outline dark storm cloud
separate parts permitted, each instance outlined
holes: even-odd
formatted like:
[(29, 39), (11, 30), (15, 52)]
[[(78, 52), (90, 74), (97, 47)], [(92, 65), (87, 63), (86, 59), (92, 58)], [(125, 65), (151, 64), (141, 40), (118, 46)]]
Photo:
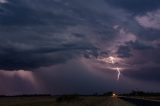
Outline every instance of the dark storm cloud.
[(117, 52), (118, 56), (123, 58), (124, 57), (129, 57), (133, 56), (132, 51), (133, 50), (143, 51), (144, 49), (144, 51), (147, 50), (151, 51), (155, 49), (154, 48), (152, 45), (150, 45), (147, 43), (140, 41), (136, 40), (135, 42), (131, 41), (130, 42), (126, 42), (125, 45), (123, 45), (119, 46), (118, 51)]
[(119, 47), (117, 52), (118, 56), (123, 58), (124, 57), (128, 57), (132, 56), (130, 47), (128, 46), (121, 46)]
[(151, 50), (155, 48), (153, 46), (141, 41), (136, 41), (134, 42), (129, 42), (125, 43), (128, 45), (128, 49), (129, 48), (137, 50)]
[(24, 47), (22, 50), (20, 47), (14, 47), (9, 45), (1, 46), (0, 59), (1, 57), (0, 64), (0, 69), (12, 70), (25, 69), (29, 69), (38, 68), (44, 66), (48, 66), (57, 64), (61, 63), (65, 63), (66, 61), (71, 59), (79, 55), (87, 50), (94, 51), (96, 52), (97, 50), (96, 48), (91, 46), (92, 45), (86, 44), (63, 44), (62, 46), (56, 47), (38, 47), (31, 49), (26, 49), (25, 51)]
[(147, 12), (148, 11), (152, 11), (160, 8), (160, 1), (158, 0), (105, 0), (106, 2), (111, 4), (112, 5), (117, 7), (122, 8), (132, 13), (137, 14), (143, 14)]
[(152, 41), (160, 39), (160, 35), (159, 37), (160, 33), (160, 31), (159, 30), (149, 29), (142, 29), (141, 31), (140, 29), (139, 36), (139, 37), (143, 39), (148, 41)]
[[(159, 76), (160, 75), (159, 70), (160, 69), (159, 64), (160, 63), (159, 58), (160, 53), (159, 48), (160, 47), (153, 47), (156, 45), (152, 45), (148, 43), (141, 41), (137, 41), (133, 42), (127, 42), (125, 46), (121, 46), (117, 52), (120, 57), (124, 58), (128, 57), (128, 54), (130, 54), (130, 55), (129, 58), (130, 58), (128, 63), (130, 66), (128, 70), (127, 68), (125, 72), (122, 73), (126, 76), (135, 79), (146, 81), (158, 82), (160, 81)], [(130, 53), (132, 53), (131, 55)]]
[[(59, 26), (63, 27), (66, 25), (72, 25), (76, 24), (76, 19), (74, 18), (70, 18), (73, 17), (65, 14), (67, 14), (67, 10), (69, 10), (70, 9), (64, 10), (68, 7), (63, 4), (64, 3), (59, 3), (52, 1), (48, 0), (44, 1), (40, 0), (29, 1), (23, 0), (25, 1), (21, 1), (11, 0), (13, 1), (9, 1), (9, 3), (3, 4), (1, 8), (3, 9), (3, 12), (1, 12), (0, 17), (0, 24), (4, 26), (8, 26), (6, 25), (13, 26), (32, 26), (53, 24), (58, 27)], [(55, 12), (63, 12), (63, 14), (59, 13), (61, 14)], [(60, 10), (61, 8), (61, 11), (57, 11)]]
[(160, 71), (160, 67), (156, 66), (152, 67), (154, 66), (147, 67), (149, 66), (146, 66), (142, 68), (139, 68), (132, 70), (124, 72), (123, 74), (131, 78), (145, 81), (146, 79), (146, 81), (159, 82), (160, 80), (159, 78), (160, 74), (159, 69)]
[[(142, 81), (159, 81), (158, 77), (159, 73), (158, 70), (160, 50), (159, 49), (160, 45), (159, 40), (159, 29), (157, 24), (159, 15), (156, 15), (160, 12), (156, 12), (160, 5), (159, 0), (91, 0), (8, 0), (7, 3), (0, 4), (0, 75), (6, 77), (11, 77), (10, 80), (15, 79), (13, 82), (15, 89), (22, 85), (20, 88), (29, 87), (29, 91), (32, 87), (27, 81), (32, 78), (28, 78), (30, 75), (28, 72), (34, 74), (33, 78), (39, 78), (43, 82), (38, 82), (39, 80), (36, 83), (44, 85), (47, 93), (73, 93), (77, 92), (84, 93), (92, 92), (118, 89), (122, 90), (130, 88), (130, 83), (126, 83), (127, 79), (138, 79)], [(111, 55), (116, 56), (122, 60), (122, 63), (118, 63), (124, 70), (121, 77), (124, 83), (119, 83), (112, 81), (117, 75), (117, 74), (108, 63), (99, 61), (98, 58), (106, 58)], [(154, 19), (147, 24), (143, 17), (147, 17), (147, 19)], [(17, 81), (17, 78), (26, 76), (26, 78), (20, 78), (25, 80), (21, 82)], [(12, 82), (8, 81), (7, 88)], [(148, 11), (151, 11), (150, 15), (148, 15)], [(134, 17), (130, 15), (134, 13)], [(17, 73), (19, 75), (14, 78)], [(125, 65), (123, 68), (123, 61)], [(151, 64), (148, 67), (147, 64)], [(26, 72), (22, 70), (28, 70)], [(23, 91), (27, 92), (28, 90)]]
[(9, 2), (9, 3), (2, 5), (1, 9), (5, 10), (2, 13), (1, 11), (0, 18), (0, 24), (5, 26), (6, 25), (28, 25), (32, 24), (32, 25), (36, 24), (40, 23), (39, 24), (41, 23), (39, 19), (38, 21), (35, 16), (34, 18), (34, 11), (33, 13), (32, 9), (26, 7), (26, 6), (23, 2), (19, 1), (21, 2), (18, 2), (14, 0), (12, 1)]
[[(21, 1), (13, 0), (11, 1), (9, 0), (8, 3), (2, 5), (3, 12), (0, 13), (0, 25), (1, 29), (0, 34), (1, 34), (0, 39), (2, 39), (0, 49), (1, 49), (0, 56), (1, 57), (0, 64), (0, 69), (16, 70), (21, 69), (28, 69), (37, 68), (43, 66), (48, 66), (56, 64), (63, 63), (72, 58), (77, 56), (81, 56), (81, 54), (86, 54), (87, 49), (93, 53), (89, 54), (97, 58), (99, 49), (94, 45), (90, 42), (90, 38), (92, 35), (95, 40), (94, 35), (90, 34), (84, 34), (87, 32), (76, 32), (71, 32), (67, 31), (67, 28), (73, 28), (79, 25), (86, 25), (89, 27), (93, 25), (93, 29), (89, 28), (99, 35), (98, 39), (102, 40), (106, 40), (114, 37), (114, 30), (106, 26), (101, 25), (101, 22), (97, 22), (97, 20), (102, 20), (106, 18), (102, 17), (101, 19), (101, 15), (92, 11), (94, 10), (89, 9), (78, 4), (78, 1), (74, 2), (61, 1), (57, 1), (45, 0), (47, 1), (39, 0), (27, 0)], [(108, 34), (107, 37), (103, 35)]]

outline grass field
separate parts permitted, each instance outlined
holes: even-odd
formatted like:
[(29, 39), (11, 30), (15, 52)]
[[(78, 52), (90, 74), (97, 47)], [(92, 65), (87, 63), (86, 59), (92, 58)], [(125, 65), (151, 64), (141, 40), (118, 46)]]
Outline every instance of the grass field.
[[(115, 96), (116, 97), (106, 96), (84, 96), (73, 95), (69, 96), (38, 96), (20, 97), (0, 97), (0, 106), (152, 106), (153, 103), (154, 105), (155, 106), (159, 106), (160, 102), (157, 102), (156, 104), (153, 102), (148, 104), (148, 102), (147, 101), (135, 100), (134, 98), (139, 98), (153, 100), (158, 100), (159, 98), (159, 96), (153, 97), (155, 96), (146, 96), (148, 97), (142, 96), (136, 96), (132, 99), (128, 101), (128, 100), (120, 98)], [(127, 96), (126, 98), (128, 98)], [(134, 105), (135, 104), (137, 105)], [(142, 105), (139, 105), (140, 104)]]
[(63, 105), (72, 106), (78, 106), (87, 105), (85, 106), (91, 105), (93, 106), (100, 103), (101, 102), (105, 101), (105, 100), (109, 98), (103, 97), (77, 97), (72, 98), (68, 97), (69, 98), (65, 97), (11, 97), (9, 98), (1, 98), (0, 101), (0, 106), (23, 106), (21, 105), (26, 106), (65, 106)]
[(135, 106), (127, 102), (122, 100), (115, 97), (99, 96), (62, 96), (60, 97), (4, 97), (0, 98), (0, 106)]

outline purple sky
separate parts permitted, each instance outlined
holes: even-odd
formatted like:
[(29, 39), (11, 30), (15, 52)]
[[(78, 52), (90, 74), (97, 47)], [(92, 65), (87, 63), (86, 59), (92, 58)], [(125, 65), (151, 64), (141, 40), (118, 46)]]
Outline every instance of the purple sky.
[[(109, 91), (127, 92), (133, 90), (139, 90), (160, 92), (160, 57), (160, 0), (82, 0), (0, 0), (0, 79), (0, 95), (34, 94), (37, 93), (66, 94), (77, 93), (84, 94), (103, 93)], [(117, 82), (117, 68), (119, 68), (121, 73), (119, 80)], [(112, 56), (114, 59), (114, 65), (110, 57)]]

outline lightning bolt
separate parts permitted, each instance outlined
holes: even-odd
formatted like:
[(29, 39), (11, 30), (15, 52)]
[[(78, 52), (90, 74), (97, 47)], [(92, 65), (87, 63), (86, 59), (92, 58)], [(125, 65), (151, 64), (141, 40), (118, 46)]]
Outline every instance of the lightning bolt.
[(116, 59), (116, 58), (112, 56), (111, 56), (107, 58), (97, 59), (100, 61), (101, 61), (112, 64), (114, 66), (113, 70), (114, 68), (116, 70), (118, 74), (117, 75), (117, 80), (119, 80), (120, 79), (121, 71), (119, 67), (115, 64), (116, 62), (115, 63)]
[(119, 80), (121, 73), (120, 68), (115, 65), (115, 58), (111, 56), (109, 58), (112, 64), (115, 66), (118, 73), (117, 78), (117, 80)]
[(120, 78), (121, 73), (120, 68), (116, 67), (118, 68), (116, 68), (118, 73), (117, 78), (118, 81)]

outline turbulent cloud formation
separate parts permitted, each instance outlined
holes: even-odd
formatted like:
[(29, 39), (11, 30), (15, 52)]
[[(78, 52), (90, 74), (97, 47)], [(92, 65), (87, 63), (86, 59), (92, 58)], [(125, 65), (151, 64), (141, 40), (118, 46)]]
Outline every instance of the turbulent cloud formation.
[(7, 0), (0, 0), (0, 3), (7, 3)]
[(125, 9), (125, 10), (135, 14), (143, 14), (149, 11), (150, 11), (154, 10), (159, 9), (160, 4), (159, 0), (153, 0), (155, 1), (151, 0), (144, 0), (138, 1), (140, 0), (133, 0), (135, 1), (131, 0), (117, 0), (119, 1), (115, 0), (104, 0), (108, 3), (110, 3), (110, 4), (115, 6), (118, 7)]
[(153, 11), (155, 12), (148, 12), (146, 15), (142, 16), (137, 16), (136, 19), (140, 25), (146, 28), (150, 28), (160, 30), (160, 10), (155, 11), (157, 12)]
[[(51, 93), (55, 94), (64, 93), (81, 93), (104, 92), (108, 90), (128, 91), (136, 88), (143, 89), (148, 86), (148, 90), (157, 90), (156, 84), (160, 81), (158, 77), (160, 75), (158, 71), (160, 69), (159, 65), (160, 45), (160, 15), (159, 17), (160, 4), (160, 0), (118, 0), (68, 0), (19, 0), (21, 1), (13, 0), (0, 0), (0, 71), (1, 75), (8, 83), (14, 83), (15, 89), (7, 91), (11, 94), (32, 93), (37, 91), (41, 93)], [(117, 64), (122, 68), (122, 77), (119, 83), (113, 81), (116, 74), (111, 65), (97, 60), (100, 58), (106, 58), (110, 56), (116, 56), (118, 61)], [(24, 92), (16, 92), (19, 87), (23, 90), (26, 85), (29, 89), (24, 89)], [(16, 80), (18, 77), (25, 83), (24, 85)], [(147, 80), (153, 88), (149, 87), (149, 85), (141, 86), (147, 83)], [(132, 82), (134, 86), (131, 86), (129, 82), (126, 82), (126, 79)], [(6, 85), (1, 92), (5, 91)], [(37, 79), (36, 80), (33, 85), (33, 79)], [(115, 83), (110, 84), (111, 80)], [(36, 82), (38, 86), (34, 86)], [(28, 79), (25, 78), (29, 75)], [(23, 70), (29, 70), (27, 71), (21, 71)], [(1, 82), (4, 79), (0, 79)]]

